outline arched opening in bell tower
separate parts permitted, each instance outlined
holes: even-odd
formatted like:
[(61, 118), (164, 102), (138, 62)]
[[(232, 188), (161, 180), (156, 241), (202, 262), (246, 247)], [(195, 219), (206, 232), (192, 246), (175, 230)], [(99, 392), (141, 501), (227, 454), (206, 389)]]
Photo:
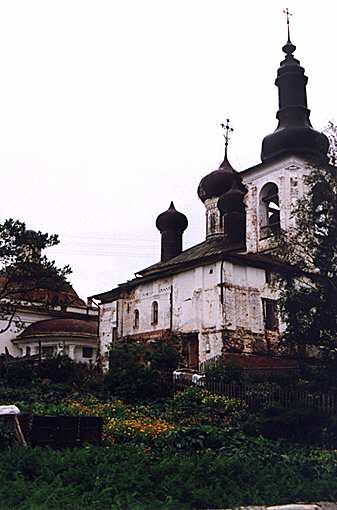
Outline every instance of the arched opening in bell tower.
[(266, 183), (261, 190), (259, 200), (259, 215), (260, 235), (260, 239), (264, 239), (278, 234), (280, 230), (280, 206), (278, 186), (274, 183)]

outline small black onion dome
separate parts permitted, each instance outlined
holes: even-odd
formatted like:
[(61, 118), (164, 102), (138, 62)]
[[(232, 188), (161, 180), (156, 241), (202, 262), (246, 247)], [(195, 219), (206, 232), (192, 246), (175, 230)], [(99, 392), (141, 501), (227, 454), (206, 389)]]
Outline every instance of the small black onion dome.
[(198, 197), (204, 202), (209, 198), (219, 197), (231, 188), (233, 182), (236, 178), (237, 173), (233, 168), (226, 157), (220, 166), (219, 169), (214, 171), (202, 178), (198, 187)]
[(232, 188), (220, 197), (217, 204), (220, 211), (222, 215), (233, 212), (245, 212), (245, 205), (243, 200), (245, 195), (245, 191), (243, 191), (238, 187)]
[(186, 229), (188, 225), (188, 221), (186, 216), (182, 213), (178, 212), (175, 208), (172, 201), (168, 209), (168, 210), (160, 214), (157, 218), (156, 222), (156, 226), (161, 233), (167, 231), (173, 231), (182, 232)]

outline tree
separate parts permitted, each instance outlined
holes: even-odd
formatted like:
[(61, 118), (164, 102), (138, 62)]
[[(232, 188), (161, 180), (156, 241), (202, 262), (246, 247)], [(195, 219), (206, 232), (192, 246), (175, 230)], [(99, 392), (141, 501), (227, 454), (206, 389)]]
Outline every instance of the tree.
[(330, 164), (319, 168), (312, 168), (309, 174), (305, 179), (306, 191), (303, 197), (299, 199), (292, 213), (295, 219), (295, 227), (287, 231), (281, 231), (277, 240), (276, 255), (289, 267), (277, 278), (280, 289), (280, 310), (286, 324), (286, 328), (283, 340), (290, 347), (298, 351), (304, 351), (313, 346), (330, 356), (337, 352), (337, 165), (337, 127), (330, 123), (327, 132), (330, 142)]
[(9, 219), (0, 224), (0, 319), (2, 323), (0, 333), (7, 331), (13, 323), (17, 326), (23, 326), (22, 321), (18, 313), (18, 308), (25, 304), (31, 304), (35, 302), (40, 302), (43, 293), (45, 307), (60, 304), (55, 302), (55, 292), (50, 293), (54, 298), (53, 302), (48, 301), (48, 291), (67, 291), (70, 287), (66, 277), (72, 272), (69, 266), (58, 268), (54, 261), (50, 261), (45, 255), (40, 255), (43, 249), (57, 245), (59, 241), (58, 236), (45, 233), (26, 230), (25, 224), (17, 220)]

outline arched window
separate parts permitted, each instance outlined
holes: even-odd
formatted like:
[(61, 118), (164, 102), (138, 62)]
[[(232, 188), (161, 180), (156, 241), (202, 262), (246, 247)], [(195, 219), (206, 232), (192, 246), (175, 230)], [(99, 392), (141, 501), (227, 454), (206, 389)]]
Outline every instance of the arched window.
[(158, 324), (158, 302), (156, 301), (155, 300), (152, 304), (151, 323), (154, 325)]
[(259, 207), (260, 225), (260, 239), (264, 239), (277, 234), (280, 230), (280, 216), (279, 197), (279, 193), (277, 185), (273, 183), (267, 183), (262, 189), (260, 193)]
[(135, 329), (139, 328), (139, 310), (137, 309), (135, 309), (134, 314), (134, 327)]
[(31, 355), (31, 347), (30, 346), (26, 346), (26, 354), (24, 355), (29, 356)]
[(216, 217), (215, 213), (211, 213), (210, 216), (210, 233), (214, 233), (216, 229)]

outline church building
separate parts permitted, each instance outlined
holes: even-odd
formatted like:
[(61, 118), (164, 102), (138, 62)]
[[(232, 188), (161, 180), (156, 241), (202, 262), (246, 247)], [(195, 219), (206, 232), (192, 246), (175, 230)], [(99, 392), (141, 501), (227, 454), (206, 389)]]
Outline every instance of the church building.
[(229, 122), (224, 126), (226, 143), (225, 156), (220, 166), (202, 179), (196, 191), (205, 209), (206, 238), (199, 244), (183, 251), (183, 234), (189, 223), (184, 214), (176, 210), (172, 201), (167, 211), (157, 217), (156, 226), (161, 236), (161, 261), (137, 272), (135, 278), (111, 290), (92, 296), (100, 301), (100, 344), (102, 354), (107, 352), (111, 343), (126, 340), (146, 342), (174, 337), (179, 339), (186, 366), (198, 370), (206, 362), (226, 353), (241, 353), (258, 355), (275, 352), (283, 326), (277, 312), (277, 293), (271, 284), (271, 274), (281, 268), (270, 252), (272, 239), (281, 229), (290, 229), (293, 223), (292, 208), (305, 191), (304, 176), (309, 173), (311, 168), (329, 164), (327, 152), (329, 146), (328, 137), (312, 128), (306, 94), (307, 76), (294, 54), (296, 47), (291, 42), (288, 29), (288, 41), (282, 49), (285, 55), (277, 72), (276, 85), (278, 89), (279, 107), (276, 115), (278, 122), (277, 129), (262, 140), (261, 163), (238, 173), (232, 166), (227, 153)]

